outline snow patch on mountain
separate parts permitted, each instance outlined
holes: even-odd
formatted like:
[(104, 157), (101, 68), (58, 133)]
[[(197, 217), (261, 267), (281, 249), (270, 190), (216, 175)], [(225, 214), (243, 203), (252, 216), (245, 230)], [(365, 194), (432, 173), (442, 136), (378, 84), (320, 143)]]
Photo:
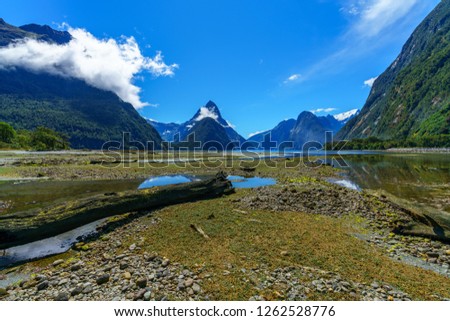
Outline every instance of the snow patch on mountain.
[(199, 116), (194, 120), (196, 121), (200, 121), (205, 118), (211, 118), (215, 120), (216, 121), (218, 121), (219, 117), (219, 115), (215, 113), (212, 109), (210, 109), (207, 107), (201, 107), (200, 110)]
[(346, 121), (348, 120), (359, 113), (359, 109), (355, 109), (342, 113), (338, 114), (333, 116), (335, 119), (342, 122), (342, 121)]

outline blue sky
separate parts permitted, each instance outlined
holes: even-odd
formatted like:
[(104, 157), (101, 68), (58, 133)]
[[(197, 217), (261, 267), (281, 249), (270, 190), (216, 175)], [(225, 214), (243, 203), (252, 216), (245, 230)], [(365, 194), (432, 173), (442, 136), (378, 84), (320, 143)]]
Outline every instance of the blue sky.
[(144, 56), (152, 57), (161, 50), (165, 63), (178, 65), (172, 76), (156, 77), (154, 73), (143, 71), (133, 78), (134, 84), (141, 88), (140, 99), (152, 105), (138, 110), (144, 116), (165, 122), (182, 122), (193, 116), (197, 109), (211, 99), (217, 103), (224, 117), (236, 126), (236, 130), (246, 137), (249, 133), (272, 128), (283, 119), (296, 117), (303, 110), (330, 110), (334, 114), (363, 106), (371, 88), (363, 83), (382, 73), (397, 56), (408, 37), (424, 17), (438, 4), (439, 0), (313, 0), (309, 1), (287, 0), (270, 1), (242, 0), (213, 1), (209, 0), (176, 1), (172, 0), (148, 1), (67, 1), (63, 0), (46, 1), (2, 0), (1, 18), (14, 25), (30, 23), (48, 24), (54, 27), (64, 22), (75, 28), (83, 28), (98, 38), (112, 38), (120, 40), (122, 36), (135, 38)]

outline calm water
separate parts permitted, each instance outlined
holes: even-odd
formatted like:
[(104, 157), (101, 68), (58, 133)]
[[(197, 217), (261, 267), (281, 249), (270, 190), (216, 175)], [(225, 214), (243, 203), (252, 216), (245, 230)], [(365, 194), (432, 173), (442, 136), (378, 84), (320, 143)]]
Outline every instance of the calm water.
[(75, 229), (56, 236), (37, 241), (23, 245), (10, 248), (6, 250), (0, 250), (0, 269), (11, 265), (20, 262), (28, 261), (33, 259), (45, 257), (51, 255), (62, 253), (70, 249), (73, 244), (84, 238), (95, 234), (97, 226), (98, 226), (105, 220), (103, 219), (85, 225)]
[(247, 178), (240, 176), (228, 176), (228, 178), (232, 183), (233, 187), (238, 188), (254, 188), (258, 187), (274, 185), (276, 184), (276, 180), (272, 178), (268, 178), (254, 177)]
[(347, 173), (348, 180), (358, 187), (364, 189), (383, 190), (399, 198), (404, 199), (412, 203), (418, 207), (429, 207), (440, 212), (444, 212), (450, 215), (450, 154), (407, 154), (378, 154), (376, 155), (348, 155), (343, 157), (349, 166)]
[[(37, 180), (33, 181), (0, 181), (0, 201), (6, 201), (10, 202), (12, 206), (10, 212), (20, 211), (32, 208), (47, 206), (57, 202), (74, 199), (78, 199), (80, 196), (85, 197), (99, 194), (124, 191), (137, 188), (143, 180), (120, 180), (86, 181), (54, 181)], [(0, 215), (2, 214), (0, 209)]]
[(138, 189), (144, 189), (158, 186), (162, 186), (178, 184), (187, 183), (195, 181), (200, 181), (201, 179), (194, 176), (180, 175), (166, 175), (164, 176), (156, 176), (150, 177), (144, 181), (144, 182), (139, 185)]

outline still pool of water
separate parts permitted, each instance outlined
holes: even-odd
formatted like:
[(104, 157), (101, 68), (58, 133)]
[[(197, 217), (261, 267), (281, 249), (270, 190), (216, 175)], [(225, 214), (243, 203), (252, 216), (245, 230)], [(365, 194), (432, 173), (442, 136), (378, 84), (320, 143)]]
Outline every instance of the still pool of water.
[(328, 179), (327, 181), (334, 184), (354, 190), (361, 191), (361, 188), (356, 184), (350, 180), (346, 179), (338, 179), (330, 178), (332, 179)]
[(166, 175), (164, 176), (154, 176), (150, 177), (144, 181), (144, 182), (139, 185), (138, 189), (145, 189), (160, 186), (162, 186), (180, 184), (192, 182), (196, 181), (200, 181), (201, 179), (194, 176), (178, 175)]
[(252, 177), (248, 178), (240, 176), (229, 176), (227, 177), (232, 183), (233, 187), (240, 189), (243, 188), (255, 188), (265, 186), (269, 186), (274, 185), (276, 184), (276, 180), (272, 178)]
[(343, 157), (348, 165), (345, 169), (345, 179), (364, 190), (374, 190), (390, 196), (396, 203), (422, 215), (426, 215), (440, 224), (442, 228), (450, 229), (450, 154), (396, 154), (386, 153), (375, 155), (348, 155)]
[(382, 190), (397, 197), (411, 202), (418, 207), (427, 206), (446, 213), (450, 216), (450, 154), (387, 154), (369, 155), (356, 155), (343, 157), (347, 164), (346, 173), (347, 179), (357, 186), (363, 189)]
[(70, 249), (71, 246), (82, 239), (95, 234), (96, 232), (96, 228), (106, 220), (102, 219), (61, 234), (56, 236), (44, 239), (30, 243), (14, 247), (4, 250), (0, 250), (0, 269), (11, 265), (20, 262), (28, 261), (33, 259), (45, 257), (51, 255), (62, 253)]

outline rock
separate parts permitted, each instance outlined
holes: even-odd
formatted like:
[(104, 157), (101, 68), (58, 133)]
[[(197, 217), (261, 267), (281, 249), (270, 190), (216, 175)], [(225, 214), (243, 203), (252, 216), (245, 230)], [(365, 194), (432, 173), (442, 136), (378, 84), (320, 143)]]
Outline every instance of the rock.
[(136, 281), (136, 285), (140, 288), (145, 288), (147, 285), (147, 279), (145, 278), (141, 278)]
[(36, 275), (34, 279), (38, 282), (40, 282), (45, 280), (48, 278), (44, 275)]
[(60, 259), (55, 261), (51, 264), (55, 267), (62, 264), (63, 262), (64, 264), (64, 260), (62, 259)]
[(49, 282), (47, 281), (43, 281), (37, 285), (37, 290), (40, 291), (41, 291), (49, 287)]
[(129, 264), (125, 262), (122, 262), (120, 265), (120, 269), (122, 270), (126, 270), (124, 269), (128, 268)]
[(93, 292), (93, 287), (90, 285), (89, 285), (85, 287), (82, 292), (84, 294), (88, 294), (92, 292)]
[(433, 258), (439, 258), (439, 254), (434, 252), (428, 252), (426, 253), (428, 257)]
[(104, 274), (102, 275), (96, 279), (96, 283), (99, 285), (100, 285), (104, 284), (108, 282), (110, 278), (110, 275), (108, 274)]
[(171, 262), (167, 259), (165, 259), (164, 261), (163, 259), (161, 266), (163, 267), (167, 267), (170, 263)]
[(124, 272), (123, 274), (123, 278), (128, 280), (131, 279), (131, 273), (129, 272)]
[(83, 289), (80, 287), (74, 287), (76, 288), (72, 289), (70, 294), (72, 295), (70, 296), (76, 296), (82, 293)]
[(55, 298), (54, 301), (68, 301), (69, 299), (69, 294), (64, 292), (59, 292)]
[(0, 297), (2, 297), (8, 295), (8, 291), (7, 293), (6, 289), (2, 288), (0, 288)]
[(288, 256), (289, 255), (288, 251), (281, 251), (280, 254), (282, 256)]
[(192, 278), (188, 278), (188, 279), (184, 281), (184, 286), (187, 287), (191, 287), (193, 285), (194, 281)]
[(146, 289), (142, 289), (136, 293), (133, 299), (136, 301), (137, 300), (138, 300), (142, 299), (147, 291)]
[(129, 250), (132, 251), (134, 251), (136, 248), (136, 244), (133, 244), (129, 246)]
[(72, 268), (70, 268), (72, 272), (75, 272), (81, 269), (82, 267), (82, 265), (80, 264), (76, 264), (72, 266), (70, 267)]
[(196, 294), (200, 293), (201, 291), (201, 287), (196, 283), (194, 283), (192, 287), (193, 292)]
[(149, 301), (151, 298), (151, 293), (152, 292), (149, 291), (145, 292), (145, 293), (143, 297), (145, 301)]

